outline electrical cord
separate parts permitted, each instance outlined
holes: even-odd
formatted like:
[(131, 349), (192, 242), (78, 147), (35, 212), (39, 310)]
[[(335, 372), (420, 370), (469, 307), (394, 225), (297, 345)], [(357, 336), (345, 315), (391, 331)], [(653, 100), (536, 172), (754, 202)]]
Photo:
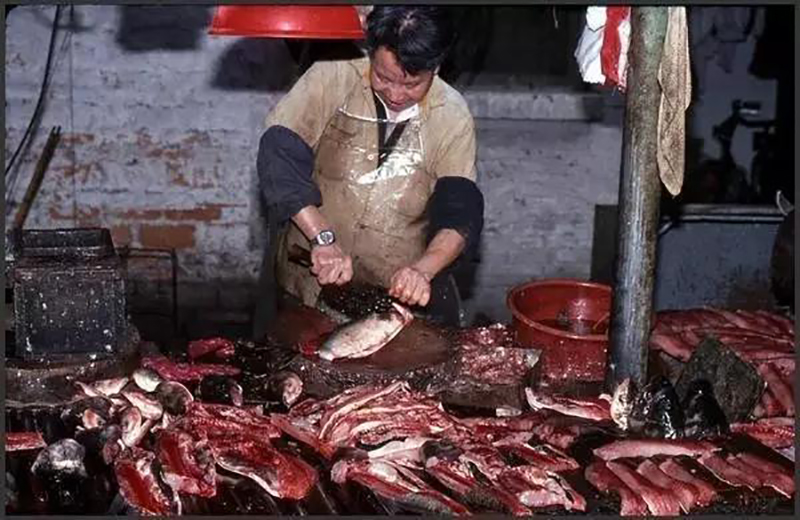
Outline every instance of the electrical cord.
[[(54, 52), (55, 43), (59, 19), (62, 6), (57, 4), (51, 35), (43, 79), (38, 99), (32, 116), (25, 132), (22, 138), (5, 169), (5, 176), (8, 176), (19, 154), (29, 139), (35, 124), (40, 114), (50, 77), (52, 60)], [(8, 207), (14, 187), (18, 175), (15, 173), (11, 178), (7, 178), (6, 193), (6, 207)]]

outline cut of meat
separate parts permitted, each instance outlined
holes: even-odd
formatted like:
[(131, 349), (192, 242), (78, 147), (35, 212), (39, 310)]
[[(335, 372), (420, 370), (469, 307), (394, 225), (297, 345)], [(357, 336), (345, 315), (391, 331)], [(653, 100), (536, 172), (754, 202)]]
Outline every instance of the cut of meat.
[(607, 494), (611, 492), (617, 493), (620, 498), (620, 514), (623, 516), (643, 516), (647, 514), (648, 508), (644, 500), (621, 480), (610, 470), (605, 462), (601, 460), (595, 460), (586, 468), (585, 473), (586, 480), (601, 492)]
[(757, 404), (757, 408), (754, 408), (752, 414), (754, 418), (771, 417), (777, 417), (783, 415), (784, 411), (780, 403), (774, 395), (768, 385), (762, 394), (760, 400)]
[(218, 337), (190, 341), (187, 348), (188, 358), (193, 361), (199, 358), (213, 353), (214, 357), (221, 359), (228, 359), (235, 354), (235, 346), (233, 342), (227, 339)]
[(425, 471), (469, 504), (475, 504), (495, 510), (503, 510), (511, 514), (527, 516), (531, 514), (531, 510), (519, 502), (515, 496), (506, 490), (481, 483), (473, 476), (465, 463), (461, 460), (446, 460), (441, 458), (433, 457), (427, 460)]
[(731, 425), (731, 432), (745, 434), (757, 440), (763, 444), (774, 449), (780, 449), (794, 446), (795, 431), (794, 433), (795, 418), (776, 417), (761, 419), (755, 422), (735, 423)]
[(612, 442), (594, 450), (595, 456), (607, 461), (622, 458), (642, 457), (647, 458), (659, 455), (670, 456), (677, 456), (684, 455), (694, 457), (721, 449), (710, 442), (703, 441), (653, 439), (626, 439)]
[(283, 499), (299, 500), (305, 498), (317, 481), (318, 477), (316, 471), (303, 460), (283, 453), (276, 449), (267, 441), (258, 439), (230, 436), (209, 437), (209, 442), (217, 463), (223, 468), (251, 479), (272, 496)]
[(471, 513), (467, 507), (426, 485), (419, 478), (410, 478), (413, 474), (403, 471), (398, 467), (386, 461), (342, 459), (336, 462), (331, 470), (331, 477), (334, 482), (341, 484), (348, 480), (356, 482), (363, 486), (384, 497), (406, 507), (421, 511), (452, 515), (466, 515)]
[[(771, 487), (785, 496), (791, 498), (795, 491), (795, 482), (793, 476), (785, 469), (779, 465), (752, 454), (744, 452), (736, 455), (735, 460), (741, 461), (745, 466), (738, 466), (746, 472), (748, 467), (750, 472), (763, 475), (762, 481), (765, 486)], [(728, 461), (732, 462), (730, 456)]]
[(319, 422), (319, 434), (322, 439), (339, 418), (347, 415), (351, 412), (363, 406), (367, 403), (384, 395), (399, 391), (409, 391), (407, 382), (398, 381), (384, 387), (377, 387), (373, 385), (363, 385), (344, 392), (338, 396), (329, 400), (326, 404), (327, 411), (323, 414)]
[(509, 435), (528, 432), (528, 439), (532, 435), (533, 429), (544, 421), (546, 417), (546, 413), (538, 412), (530, 412), (518, 416), (506, 417), (481, 417), (457, 419), (458, 423), (466, 427), (469, 433), (469, 437), (481, 442), (492, 443)]
[(668, 491), (651, 483), (645, 478), (625, 464), (610, 460), (607, 464), (609, 469), (626, 485), (634, 492), (638, 494), (646, 503), (651, 513), (658, 516), (677, 516), (680, 512), (680, 505), (677, 499)]
[(711, 504), (717, 498), (717, 492), (713, 485), (694, 475), (680, 463), (674, 459), (670, 458), (664, 462), (659, 466), (661, 470), (672, 478), (686, 483), (692, 485), (697, 492), (695, 496), (697, 505), (701, 507), (705, 507)]
[(576, 399), (560, 396), (553, 396), (535, 393), (529, 386), (525, 391), (528, 404), (535, 410), (549, 409), (562, 414), (597, 421), (611, 421), (610, 408), (610, 399), (599, 398), (591, 399)]
[(637, 472), (643, 476), (653, 484), (662, 488), (673, 494), (678, 500), (683, 511), (687, 513), (692, 509), (697, 501), (697, 496), (699, 493), (692, 485), (675, 479), (668, 475), (661, 469), (653, 461), (648, 459), (642, 462), (637, 468)]
[(586, 501), (584, 497), (572, 488), (566, 480), (557, 475), (533, 466), (517, 466), (507, 468), (499, 474), (496, 480), (498, 485), (515, 493), (522, 504), (529, 507), (538, 508), (554, 506), (561, 506), (568, 510), (585, 511), (586, 507)]
[(5, 447), (5, 451), (8, 452), (40, 449), (46, 447), (47, 445), (40, 432), (6, 432)]
[(699, 456), (698, 461), (716, 476), (720, 480), (729, 484), (735, 487), (745, 486), (752, 490), (761, 487), (761, 480), (756, 476), (742, 471), (738, 468), (730, 464), (719, 455), (712, 453)]
[(171, 361), (164, 356), (158, 355), (154, 356), (149, 356), (142, 359), (142, 366), (155, 371), (163, 378), (170, 381), (186, 382), (187, 381), (200, 381), (204, 377), (210, 375), (226, 375), (230, 376), (239, 374), (241, 372), (238, 368), (220, 364), (206, 364), (178, 363)]
[(512, 437), (503, 439), (493, 444), (505, 453), (510, 453), (535, 466), (551, 472), (555, 473), (579, 469), (580, 465), (573, 458), (559, 450), (545, 444), (541, 444), (536, 446), (532, 446), (528, 443)]
[(226, 434), (241, 433), (267, 438), (277, 438), (281, 436), (281, 432), (273, 423), (270, 417), (264, 416), (248, 409), (234, 406), (218, 404), (207, 404), (195, 401), (190, 404), (188, 412), (178, 420), (179, 427), (189, 432), (196, 431), (212, 432), (216, 430)]
[(216, 495), (216, 470), (213, 456), (206, 439), (196, 440), (188, 433), (176, 430), (163, 430), (158, 437), (158, 458), (162, 466), (162, 473), (164, 481), (176, 492), (191, 494), (207, 497), (212, 497)]
[(175, 503), (167, 495), (160, 485), (153, 468), (155, 456), (152, 452), (136, 448), (132, 448), (122, 453), (115, 461), (114, 468), (121, 495), (125, 501), (139, 512), (146, 514), (167, 516), (176, 513)]

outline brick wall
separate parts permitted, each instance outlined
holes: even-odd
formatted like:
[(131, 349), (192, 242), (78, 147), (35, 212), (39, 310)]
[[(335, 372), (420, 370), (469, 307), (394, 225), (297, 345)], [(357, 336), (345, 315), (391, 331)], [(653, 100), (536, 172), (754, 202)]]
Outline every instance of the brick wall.
[[(72, 30), (60, 30), (45, 112), (33, 143), (17, 163), (19, 179), (12, 199), (20, 200), (50, 128), (60, 124), (63, 134), (27, 223), (28, 228), (99, 226), (111, 228), (117, 246), (177, 248), (184, 307), (246, 309), (252, 300), (263, 244), (263, 222), (255, 175), (255, 159), (264, 117), (282, 93), (287, 76), (287, 55), (279, 43), (207, 36), (196, 18), (171, 15), (173, 25), (137, 18), (136, 29), (149, 47), (131, 45), (130, 6), (74, 6), (65, 8), (62, 26), (67, 27), (68, 11), (73, 10)], [(584, 121), (586, 114), (597, 115), (597, 97), (559, 92), (532, 94), (530, 106), (519, 93), (467, 92), (478, 121), (480, 183), (486, 198), (487, 221), (470, 313), (483, 312), (498, 319), (505, 317), (504, 291), (510, 286), (533, 277), (589, 276), (593, 205), (616, 201), (621, 135), (619, 125)], [(7, 21), (6, 86), (6, 158), (19, 141), (32, 112), (43, 73), (54, 6), (14, 8)], [(174, 20), (191, 19), (192, 27), (174, 26)], [(169, 45), (174, 35), (181, 35), (181, 46)]]

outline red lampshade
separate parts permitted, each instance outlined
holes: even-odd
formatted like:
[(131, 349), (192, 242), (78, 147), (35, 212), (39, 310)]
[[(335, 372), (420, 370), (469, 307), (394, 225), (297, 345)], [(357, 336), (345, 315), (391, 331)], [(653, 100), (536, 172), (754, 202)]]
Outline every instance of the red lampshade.
[(364, 39), (364, 33), (355, 7), (351, 6), (274, 5), (225, 5), (216, 8), (209, 33), (213, 35), (284, 38), (333, 39)]

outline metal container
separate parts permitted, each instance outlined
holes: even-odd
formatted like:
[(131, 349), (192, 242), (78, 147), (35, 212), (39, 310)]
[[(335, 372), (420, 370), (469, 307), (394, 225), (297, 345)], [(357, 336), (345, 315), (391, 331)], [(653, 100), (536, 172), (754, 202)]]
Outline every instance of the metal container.
[(525, 283), (513, 288), (508, 293), (507, 304), (512, 314), (512, 326), (516, 332), (518, 342), (522, 345), (542, 349), (541, 366), (542, 377), (549, 380), (590, 381), (602, 381), (605, 375), (608, 340), (607, 331), (612, 292), (609, 286), (577, 280), (565, 279), (547, 279)]
[(89, 355), (93, 357), (115, 354), (123, 344), (127, 322), (125, 287), (122, 264), (115, 252), (109, 231), (105, 229), (65, 229), (61, 230), (36, 230), (16, 232), (11, 237), (14, 250), (13, 269), (11, 275), (14, 288), (14, 299), (16, 356), (23, 359), (41, 358), (54, 359), (77, 355)]

